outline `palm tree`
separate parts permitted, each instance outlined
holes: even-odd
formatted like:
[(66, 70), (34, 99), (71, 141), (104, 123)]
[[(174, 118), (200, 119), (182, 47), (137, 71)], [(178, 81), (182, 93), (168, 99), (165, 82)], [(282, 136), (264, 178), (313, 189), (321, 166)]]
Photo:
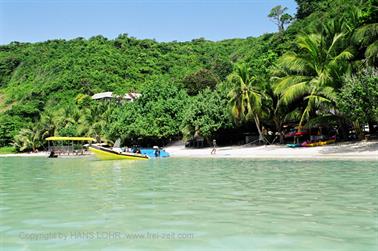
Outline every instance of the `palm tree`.
[(260, 120), (259, 115), (261, 111), (262, 101), (262, 96), (257, 86), (254, 84), (255, 80), (250, 74), (250, 70), (245, 64), (235, 65), (235, 71), (230, 76), (230, 80), (234, 81), (235, 85), (228, 95), (230, 99), (229, 103), (231, 106), (231, 111), (233, 116), (237, 121), (244, 122), (248, 121), (253, 119), (257, 128), (259, 135), (259, 140), (267, 142), (265, 138), (262, 133)]
[(37, 127), (32, 127), (28, 128), (25, 128), (20, 131), (18, 135), (16, 135), (14, 141), (13, 145), (15, 146), (18, 151), (32, 150), (34, 152), (40, 147), (42, 146), (43, 142), (42, 142), (40, 133), (41, 133)]
[(104, 128), (110, 123), (110, 117), (113, 110), (111, 104), (103, 104), (95, 104), (89, 108), (83, 108), (81, 111), (81, 116), (77, 119), (78, 125), (78, 130), (81, 135), (88, 135), (92, 136), (101, 141), (101, 136), (103, 137)]
[[(264, 96), (263, 109), (264, 113), (262, 118), (265, 119), (266, 123), (271, 125), (275, 127), (275, 132), (279, 134), (279, 142), (280, 144), (284, 143), (284, 136), (283, 129), (284, 123), (292, 121), (297, 121), (301, 119), (301, 114), (298, 108), (294, 106), (289, 107), (289, 106), (283, 104), (281, 98), (274, 93), (271, 84), (265, 86), (264, 91)], [(276, 140), (275, 138), (272, 143)]]
[(45, 110), (41, 115), (40, 122), (39, 120), (38, 125), (40, 128), (41, 132), (41, 136), (43, 139), (49, 136), (53, 136), (57, 134), (58, 127), (58, 122), (57, 117), (54, 113), (54, 112), (49, 110)]
[(354, 32), (353, 36), (353, 40), (363, 47), (366, 47), (365, 53), (365, 57), (370, 65), (375, 65), (378, 61), (378, 23), (370, 23), (372, 24), (367, 24), (359, 28)]
[(345, 37), (344, 33), (329, 34), (331, 39), (323, 34), (298, 35), (297, 40), (297, 44), (300, 50), (300, 53), (293, 52), (289, 52), (283, 55), (279, 61), (280, 72), (281, 76), (276, 79), (275, 93), (279, 95), (282, 102), (287, 105), (296, 101), (304, 102), (304, 109), (300, 121), (300, 126), (302, 126), (303, 122), (309, 119), (310, 115), (318, 109), (327, 107), (335, 104), (336, 96), (336, 90), (341, 87), (341, 81), (342, 77), (345, 73), (350, 72), (350, 64), (348, 61), (353, 56), (349, 49), (345, 49), (343, 38)]

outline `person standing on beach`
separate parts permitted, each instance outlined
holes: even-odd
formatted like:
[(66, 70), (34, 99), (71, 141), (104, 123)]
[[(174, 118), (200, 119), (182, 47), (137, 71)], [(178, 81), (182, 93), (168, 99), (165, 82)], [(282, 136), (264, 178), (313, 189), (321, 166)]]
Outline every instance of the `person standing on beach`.
[(217, 140), (213, 139), (213, 148), (211, 152), (212, 156), (214, 154), (216, 154), (216, 141)]

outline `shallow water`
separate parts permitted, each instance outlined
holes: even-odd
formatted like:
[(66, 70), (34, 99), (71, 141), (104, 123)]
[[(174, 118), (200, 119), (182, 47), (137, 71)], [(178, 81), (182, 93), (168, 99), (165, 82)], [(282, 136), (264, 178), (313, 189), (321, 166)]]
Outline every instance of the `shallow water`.
[(291, 161), (235, 159), (166, 159), (134, 162), (126, 161), (98, 161), (91, 158), (70, 159), (22, 158), (0, 158), (0, 250), (7, 250), (299, 250), (378, 250), (378, 205), (377, 194), (378, 162), (346, 161)]

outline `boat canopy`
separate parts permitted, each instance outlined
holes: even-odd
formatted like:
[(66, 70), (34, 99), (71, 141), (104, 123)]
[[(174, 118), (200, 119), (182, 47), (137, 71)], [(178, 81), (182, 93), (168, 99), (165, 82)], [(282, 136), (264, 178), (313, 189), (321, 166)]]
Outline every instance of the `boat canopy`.
[(49, 137), (45, 139), (48, 141), (96, 141), (96, 139), (89, 137), (66, 137), (52, 136), (54, 137)]

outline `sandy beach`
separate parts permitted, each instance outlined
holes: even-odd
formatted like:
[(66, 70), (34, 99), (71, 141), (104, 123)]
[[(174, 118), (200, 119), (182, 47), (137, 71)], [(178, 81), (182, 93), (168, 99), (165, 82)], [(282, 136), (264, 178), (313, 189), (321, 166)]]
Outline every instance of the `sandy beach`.
[(192, 149), (185, 148), (184, 143), (177, 143), (171, 146), (164, 148), (172, 155), (170, 156), (175, 157), (224, 158), (242, 158), (265, 159), (359, 159), (378, 160), (378, 141), (364, 141), (360, 142), (352, 142), (332, 144), (327, 146), (311, 147), (290, 148), (285, 145), (250, 146), (240, 146), (218, 147), (215, 155), (211, 155), (212, 148)]
[[(240, 158), (263, 159), (349, 159), (374, 160), (378, 161), (378, 141), (346, 142), (316, 147), (310, 147), (290, 148), (285, 145), (249, 146), (251, 145), (238, 146), (217, 147), (216, 154), (211, 154), (212, 148), (206, 148), (196, 149), (186, 148), (183, 142), (179, 141), (164, 148), (174, 158)], [(50, 154), (47, 152), (40, 152), (36, 153), (0, 154), (0, 157), (46, 157)], [(79, 157), (71, 155), (72, 156), (63, 156), (64, 158), (75, 157)]]

